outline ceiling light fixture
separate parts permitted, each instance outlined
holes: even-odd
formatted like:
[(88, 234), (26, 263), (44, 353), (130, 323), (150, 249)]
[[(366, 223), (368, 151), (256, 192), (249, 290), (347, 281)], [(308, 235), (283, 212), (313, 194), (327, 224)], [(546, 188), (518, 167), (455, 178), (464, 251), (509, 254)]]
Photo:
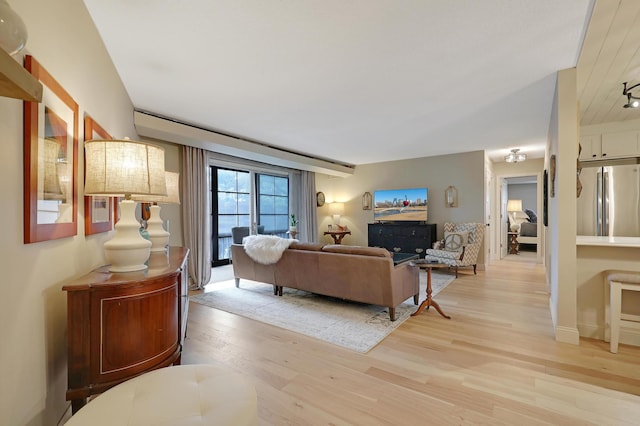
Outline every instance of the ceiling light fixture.
[(630, 87), (627, 87), (628, 82), (624, 82), (623, 85), (623, 95), (628, 97), (627, 98), (628, 102), (622, 107), (627, 108), (638, 108), (640, 105), (640, 97), (636, 97), (632, 95), (631, 90), (632, 90), (637, 87), (640, 86), (640, 83), (634, 85)]
[(505, 161), (509, 163), (513, 163), (522, 162), (526, 160), (526, 154), (520, 153), (519, 154), (519, 149), (512, 149), (510, 153), (504, 157)]

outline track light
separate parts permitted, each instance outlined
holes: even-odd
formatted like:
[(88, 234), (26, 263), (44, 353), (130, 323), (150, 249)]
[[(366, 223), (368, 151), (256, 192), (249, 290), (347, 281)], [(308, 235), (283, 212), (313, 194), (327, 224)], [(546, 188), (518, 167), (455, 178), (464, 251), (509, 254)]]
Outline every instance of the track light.
[(526, 154), (520, 153), (519, 154), (519, 149), (512, 149), (510, 153), (504, 157), (505, 161), (509, 163), (514, 163), (521, 162), (526, 160)]
[(640, 97), (636, 97), (632, 95), (631, 90), (632, 90), (637, 87), (640, 86), (640, 83), (634, 85), (630, 87), (627, 87), (627, 82), (623, 82), (623, 95), (628, 97), (627, 98), (628, 102), (622, 107), (627, 108), (638, 108), (640, 105)]

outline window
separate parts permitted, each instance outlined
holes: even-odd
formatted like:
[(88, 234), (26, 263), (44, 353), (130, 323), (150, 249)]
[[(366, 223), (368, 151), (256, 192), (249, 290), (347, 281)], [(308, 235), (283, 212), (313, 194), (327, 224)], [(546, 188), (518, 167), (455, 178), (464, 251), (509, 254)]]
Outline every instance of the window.
[(287, 237), (289, 214), (289, 178), (285, 176), (280, 176), (243, 170), (212, 166), (211, 170), (212, 206), (211, 212), (212, 236), (212, 265), (215, 266), (229, 263), (232, 240), (231, 229), (236, 226), (245, 226), (250, 228), (253, 222), (264, 227), (264, 233), (283, 237)]
[(270, 234), (285, 236), (288, 229), (289, 211), (289, 181), (287, 177), (275, 176), (263, 174), (256, 174), (257, 182), (256, 186), (258, 190), (257, 216), (259, 217), (259, 225), (264, 225), (265, 233)]
[(213, 167), (212, 180), (212, 188), (216, 190), (212, 199), (213, 203), (212, 210), (212, 250), (213, 264), (224, 263), (229, 260), (229, 252), (232, 241), (231, 234), (231, 228), (237, 226), (251, 226), (251, 185), (250, 172)]

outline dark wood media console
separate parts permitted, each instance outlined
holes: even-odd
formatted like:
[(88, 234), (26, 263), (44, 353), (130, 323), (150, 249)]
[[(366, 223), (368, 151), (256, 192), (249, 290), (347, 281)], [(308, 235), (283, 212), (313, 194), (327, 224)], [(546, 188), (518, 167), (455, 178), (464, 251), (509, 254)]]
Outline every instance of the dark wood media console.
[(418, 254), (420, 258), (424, 258), (426, 249), (432, 248), (433, 244), (437, 237), (436, 232), (436, 224), (417, 223), (409, 222), (395, 222), (391, 223), (378, 223), (368, 224), (368, 246), (375, 247), (382, 247), (392, 252), (409, 253), (413, 253)]
[(152, 253), (148, 262), (149, 268), (143, 271), (123, 273), (110, 273), (107, 266), (99, 268), (82, 277), (67, 284), (62, 289), (67, 292), (67, 325), (68, 387), (66, 399), (71, 400), (73, 413), (86, 404), (86, 398), (104, 391), (128, 379), (154, 369), (180, 363), (183, 340), (185, 336), (188, 306), (188, 274), (186, 269), (189, 250), (181, 247), (171, 247), (168, 253)]

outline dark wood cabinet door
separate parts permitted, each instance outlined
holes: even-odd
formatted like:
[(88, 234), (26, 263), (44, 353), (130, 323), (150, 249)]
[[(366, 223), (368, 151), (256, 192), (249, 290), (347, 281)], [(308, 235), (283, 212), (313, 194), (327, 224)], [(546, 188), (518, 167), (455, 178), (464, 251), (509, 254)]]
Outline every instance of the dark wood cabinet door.
[(436, 233), (436, 224), (394, 223), (375, 223), (373, 224), (368, 224), (368, 245), (375, 247), (382, 247), (392, 252), (415, 253), (424, 259), (426, 249), (431, 248), (435, 239)]

